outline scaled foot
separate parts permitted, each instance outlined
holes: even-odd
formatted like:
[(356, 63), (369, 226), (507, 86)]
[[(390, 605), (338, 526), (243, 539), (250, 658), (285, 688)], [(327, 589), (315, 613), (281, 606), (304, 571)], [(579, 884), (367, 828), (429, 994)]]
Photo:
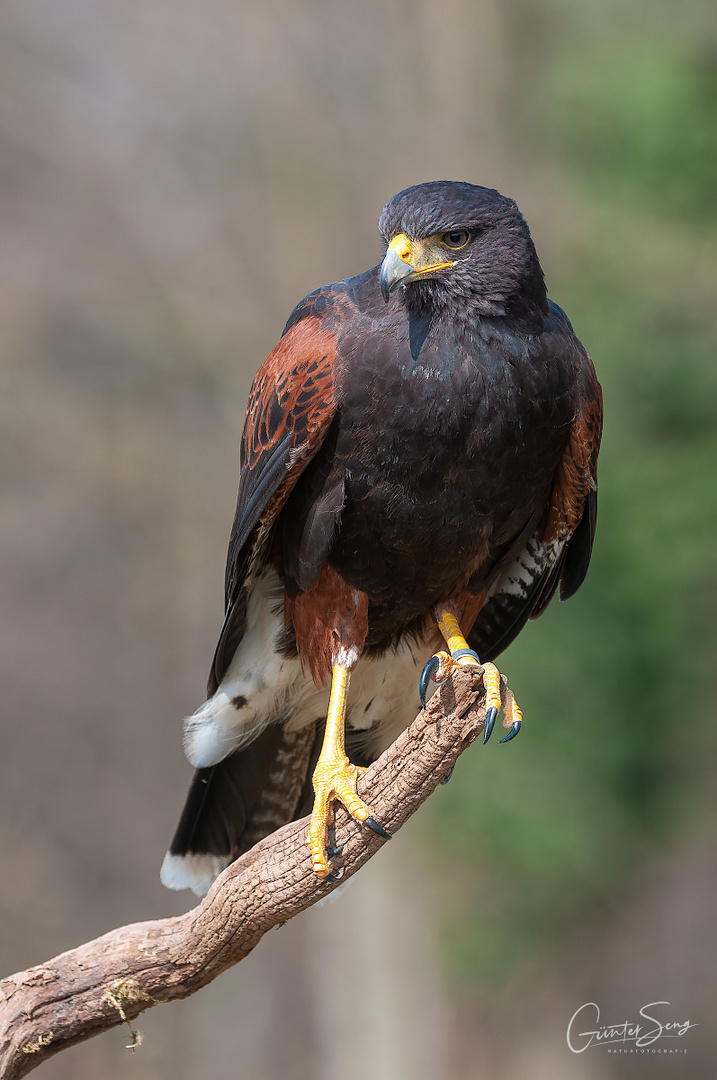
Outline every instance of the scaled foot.
[(311, 848), (313, 868), (320, 878), (326, 878), (331, 872), (327, 851), (327, 831), (333, 811), (332, 806), (334, 800), (339, 800), (356, 821), (367, 826), (384, 839), (390, 839), (391, 835), (377, 822), (370, 809), (356, 794), (357, 775), (364, 770), (350, 763), (344, 749), (344, 728), (347, 692), (350, 680), (350, 670), (340, 663), (333, 666), (332, 683), (323, 744), (313, 777), (315, 797), (306, 843)]
[(484, 731), (484, 744), (490, 738), (500, 707), (504, 710), (503, 726), (510, 729), (500, 743), (510, 741), (519, 733), (522, 722), (522, 713), (512, 692), (494, 664), (490, 663), (482, 664), (477, 654), (472, 650), (461, 632), (456, 619), (450, 611), (436, 609), (436, 620), (450, 651), (440, 651), (432, 656), (424, 667), (419, 684), (421, 704), (425, 707), (429, 681), (442, 682), (460, 666), (479, 666), (482, 670), (482, 678), (486, 693), (486, 715)]
[(334, 800), (340, 801), (356, 821), (367, 826), (383, 838), (390, 839), (391, 835), (377, 822), (370, 809), (356, 794), (356, 784), (359, 773), (365, 770), (351, 764), (345, 756), (341, 757), (336, 756), (333, 760), (319, 760), (313, 778), (315, 797), (306, 843), (311, 848), (313, 868), (319, 877), (325, 878), (332, 872), (327, 853), (327, 830), (332, 817)]

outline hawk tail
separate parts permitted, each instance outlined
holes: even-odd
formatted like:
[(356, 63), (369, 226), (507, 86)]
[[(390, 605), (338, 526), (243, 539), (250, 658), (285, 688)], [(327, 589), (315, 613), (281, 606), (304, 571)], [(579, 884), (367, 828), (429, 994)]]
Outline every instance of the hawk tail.
[(220, 872), (240, 855), (279, 827), (309, 812), (311, 805), (311, 773), (318, 751), (316, 725), (312, 724), (293, 732), (278, 724), (272, 724), (247, 746), (236, 751), (217, 764), (195, 771), (175, 834), (162, 864), (159, 878), (166, 887), (177, 890), (188, 888), (200, 897), (205, 895)]

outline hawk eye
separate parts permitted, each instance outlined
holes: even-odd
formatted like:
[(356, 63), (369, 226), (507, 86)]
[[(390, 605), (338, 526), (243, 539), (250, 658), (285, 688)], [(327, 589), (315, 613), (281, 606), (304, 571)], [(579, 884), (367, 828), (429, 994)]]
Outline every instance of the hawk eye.
[(441, 242), (446, 246), (453, 249), (459, 249), (465, 246), (471, 240), (471, 234), (466, 230), (457, 230), (444, 233), (441, 236)]

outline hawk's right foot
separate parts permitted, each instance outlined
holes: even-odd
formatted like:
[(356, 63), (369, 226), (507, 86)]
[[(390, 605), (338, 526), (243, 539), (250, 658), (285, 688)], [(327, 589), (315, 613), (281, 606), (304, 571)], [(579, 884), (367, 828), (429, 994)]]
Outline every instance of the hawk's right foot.
[(378, 823), (367, 804), (360, 799), (356, 791), (357, 777), (364, 770), (350, 763), (344, 751), (344, 722), (346, 706), (346, 696), (350, 679), (350, 670), (342, 665), (334, 665), (331, 691), (323, 745), (313, 776), (315, 799), (305, 843), (311, 848), (313, 869), (320, 878), (325, 879), (332, 873), (327, 848), (327, 831), (333, 812), (333, 802), (337, 800), (343, 803), (350, 815), (359, 823), (365, 825), (384, 839), (390, 839), (392, 835)]

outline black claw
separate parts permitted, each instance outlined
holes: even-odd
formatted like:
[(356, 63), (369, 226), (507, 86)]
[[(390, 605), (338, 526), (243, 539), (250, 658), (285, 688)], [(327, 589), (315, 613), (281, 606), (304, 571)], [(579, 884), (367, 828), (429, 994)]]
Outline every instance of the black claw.
[(331, 883), (339, 881), (342, 874), (331, 871), (324, 877), (323, 881), (326, 883)]
[(345, 843), (341, 845), (334, 847), (327, 847), (326, 850), (327, 857), (330, 858), (341, 854), (345, 846)]
[(484, 731), (483, 742), (485, 744), (491, 736), (498, 712), (498, 708), (494, 706), (487, 710), (486, 714)]
[(454, 766), (452, 766), (445, 776), (440, 780), (441, 785), (446, 785), (452, 777), (454, 770)]
[(379, 836), (385, 839), (391, 839), (392, 835), (381, 826), (373, 816), (368, 816), (362, 824), (367, 826)]
[(437, 655), (433, 655), (425, 665), (422, 671), (419, 682), (419, 691), (421, 704), (424, 709), (426, 705), (426, 695), (429, 682), (432, 676), (438, 669), (440, 665), (440, 659)]
[(500, 740), (500, 743), (504, 743), (511, 740), (519, 733), (521, 726), (521, 721), (516, 721), (512, 723), (511, 729), (508, 733), (504, 738)]

